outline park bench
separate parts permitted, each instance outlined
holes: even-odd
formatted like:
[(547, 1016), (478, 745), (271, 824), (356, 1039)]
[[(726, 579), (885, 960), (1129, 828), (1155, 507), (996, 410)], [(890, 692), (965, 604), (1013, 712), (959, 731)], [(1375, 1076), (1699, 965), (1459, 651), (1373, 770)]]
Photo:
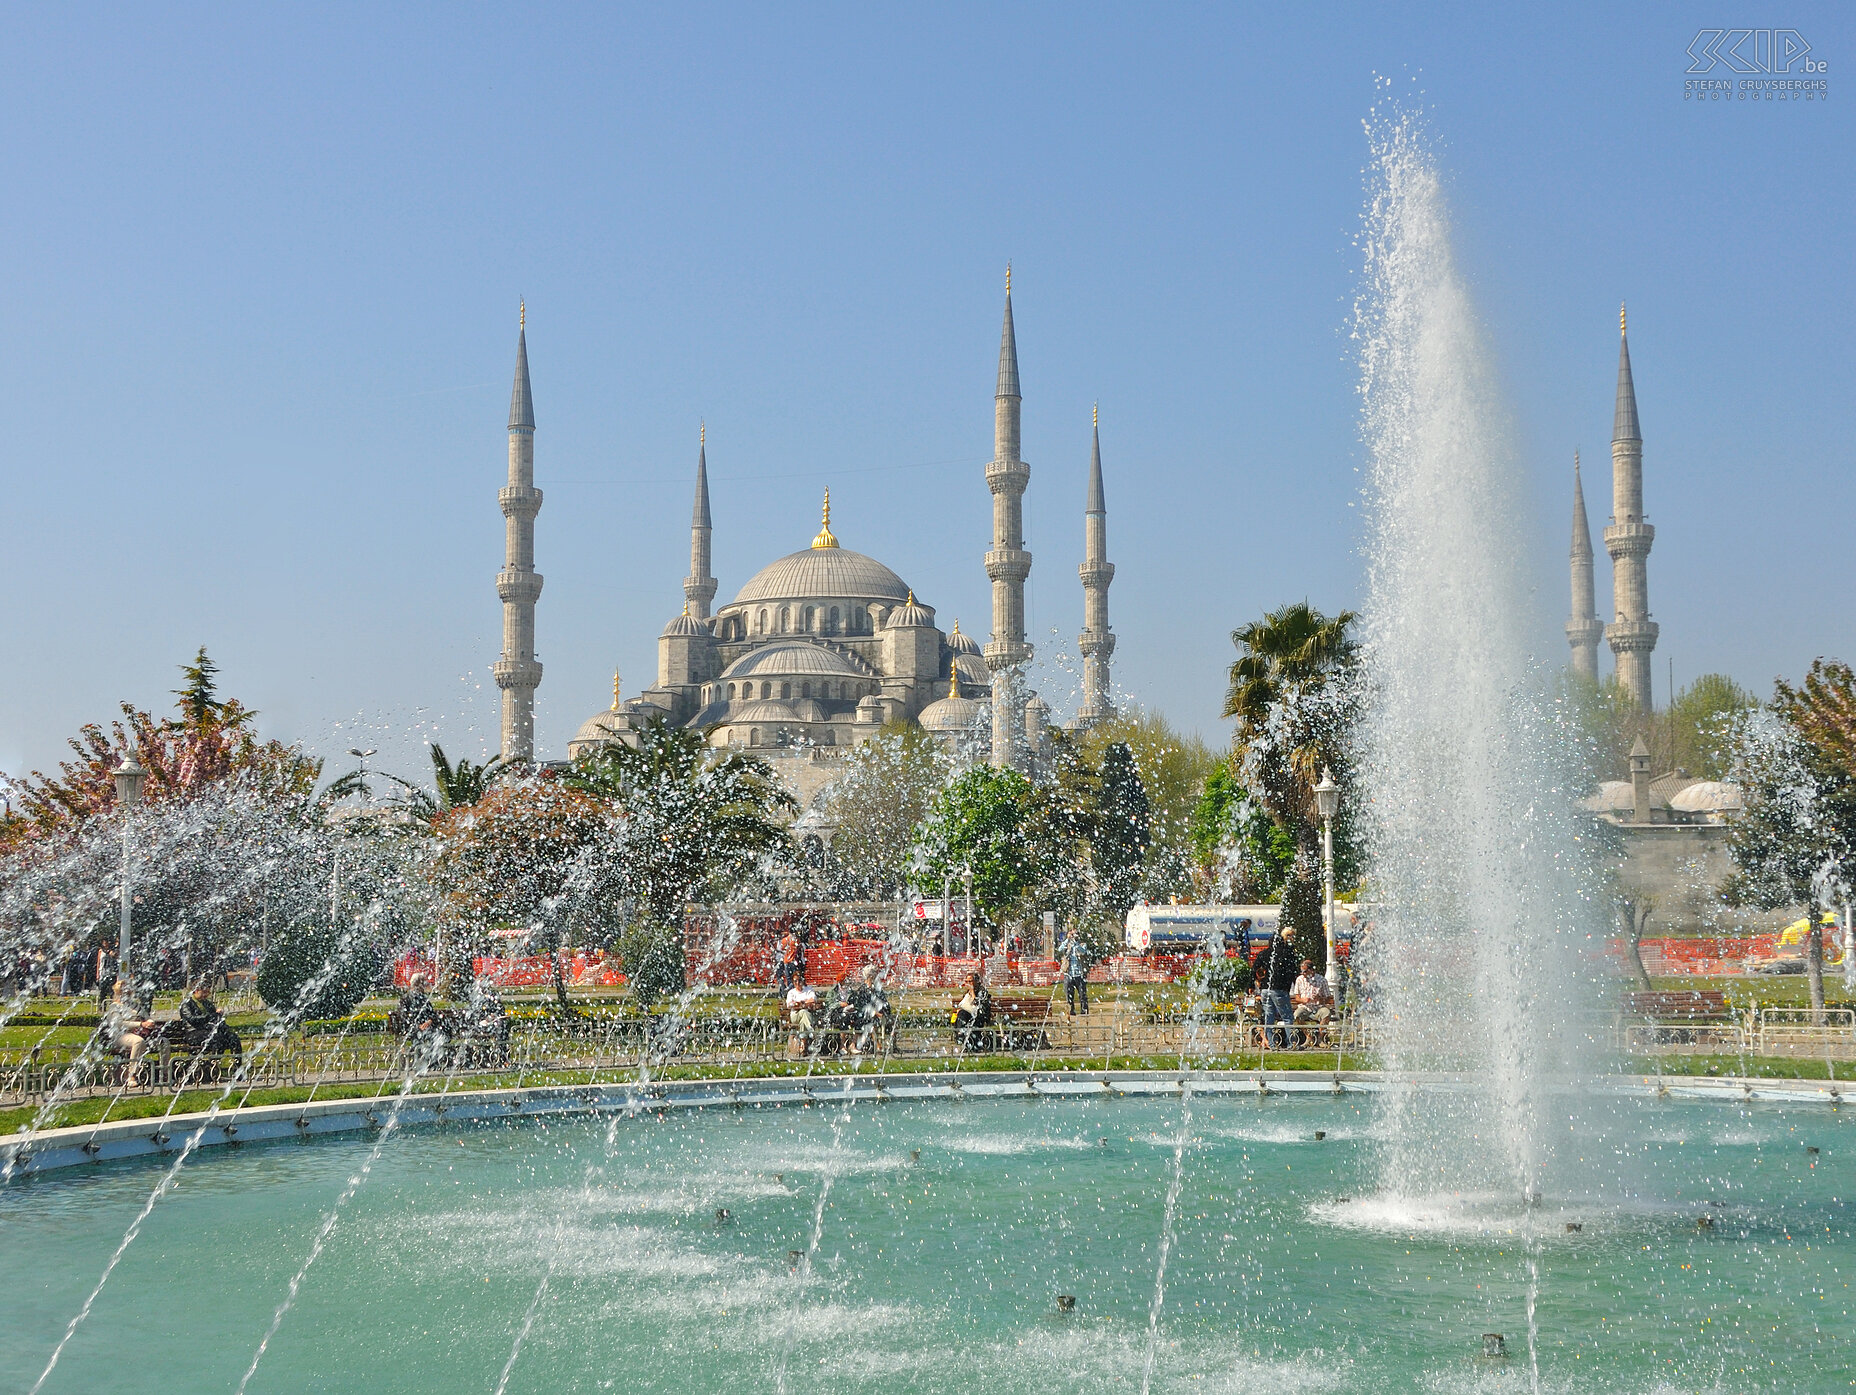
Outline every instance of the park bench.
[(1724, 992), (1717, 990), (1677, 990), (1626, 993), (1621, 1006), (1626, 1028), (1646, 1020), (1649, 1024), (1649, 1041), (1654, 1044), (1699, 1045), (1717, 1034), (1722, 1027), (1733, 1022), (1733, 1014)]
[(1050, 994), (1030, 995), (994, 994), (991, 999), (991, 1025), (975, 1033), (969, 1049), (1010, 1053), (1045, 1050), (1050, 1047), (1047, 1025), (1053, 999)]

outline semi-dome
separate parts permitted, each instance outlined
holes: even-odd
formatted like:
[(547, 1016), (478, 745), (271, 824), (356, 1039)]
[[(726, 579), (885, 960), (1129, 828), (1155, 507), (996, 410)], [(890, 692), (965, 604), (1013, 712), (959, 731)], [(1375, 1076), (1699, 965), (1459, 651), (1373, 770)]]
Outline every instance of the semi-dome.
[(734, 604), (773, 601), (830, 599), (905, 602), (911, 590), (891, 569), (863, 554), (836, 546), (810, 548), (779, 558), (754, 575), (736, 596)]
[(738, 658), (725, 669), (721, 676), (724, 680), (753, 677), (838, 675), (868, 677), (870, 672), (867, 666), (845, 651), (808, 640), (798, 639), (781, 641), (763, 645)]
[(754, 723), (796, 723), (802, 719), (791, 705), (777, 700), (758, 700), (746, 704), (731, 713), (728, 720), (731, 725)]
[(974, 655), (957, 650), (953, 661), (963, 684), (971, 684), (984, 687), (991, 683), (992, 676), (983, 659)]

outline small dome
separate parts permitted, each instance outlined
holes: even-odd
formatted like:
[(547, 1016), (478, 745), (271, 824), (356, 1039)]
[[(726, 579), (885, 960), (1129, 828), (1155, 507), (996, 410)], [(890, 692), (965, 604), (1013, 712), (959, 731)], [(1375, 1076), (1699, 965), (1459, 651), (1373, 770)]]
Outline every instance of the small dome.
[(961, 632), (956, 625), (956, 630), (950, 637), (948, 642), (951, 648), (957, 653), (978, 656), (982, 654), (982, 648), (971, 636)]
[(828, 719), (823, 707), (816, 699), (802, 698), (790, 704), (799, 720), (809, 722), (820, 722)]
[(917, 603), (911, 590), (905, 603), (890, 614), (885, 623), (885, 629), (898, 629), (908, 627), (932, 628), (934, 621), (933, 610)]
[(594, 715), (580, 726), (571, 744), (576, 746), (584, 743), (597, 744), (621, 739), (619, 733), (629, 730), (629, 724), (623, 714), (614, 710), (606, 710)]
[(966, 696), (944, 698), (930, 704), (923, 709), (918, 719), (921, 726), (928, 731), (942, 734), (961, 733), (972, 729), (986, 709), (985, 704)]
[(1632, 811), (1635, 806), (1633, 786), (1630, 782), (1613, 780), (1601, 783), (1597, 792), (1581, 802), (1582, 807), (1595, 812), (1611, 812)]
[(1025, 705), (1027, 712), (1035, 712), (1047, 718), (1052, 709), (1040, 695), (1033, 693)]
[(1745, 806), (1739, 785), (1727, 782), (1702, 780), (1689, 785), (1677, 793), (1670, 801), (1670, 807), (1679, 811), (1693, 813), (1715, 813), (1738, 812)]
[(876, 560), (858, 552), (834, 546), (811, 548), (779, 558), (752, 577), (736, 596), (735, 604), (764, 601), (835, 599), (905, 601), (911, 590), (894, 572)]
[(868, 667), (844, 651), (805, 639), (788, 639), (763, 645), (738, 658), (726, 668), (721, 676), (723, 680), (751, 677), (813, 676), (871, 676)]
[(691, 616), (685, 608), (684, 612), (670, 621), (661, 632), (661, 637), (686, 636), (707, 636), (710, 632), (708, 623)]
[(980, 687), (990, 687), (992, 675), (983, 659), (971, 654), (957, 651), (953, 660), (963, 685), (976, 685)]

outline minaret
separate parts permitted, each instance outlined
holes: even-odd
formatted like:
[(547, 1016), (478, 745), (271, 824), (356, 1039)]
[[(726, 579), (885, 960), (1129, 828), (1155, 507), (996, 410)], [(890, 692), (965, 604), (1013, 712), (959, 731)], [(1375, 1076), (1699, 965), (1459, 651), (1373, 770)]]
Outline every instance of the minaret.
[(498, 494), (506, 525), (505, 564), (496, 581), (504, 612), (502, 656), (492, 670), (502, 694), (501, 755), (510, 762), (534, 760), (534, 693), (541, 680), (542, 666), (535, 659), (535, 605), (544, 584), (534, 565), (534, 523), (544, 496), (533, 485), (533, 437), (535, 426), (525, 339), (525, 304), (521, 308), (517, 356), (508, 427), (508, 484)]
[(686, 578), (683, 587), (688, 605), (688, 614), (706, 621), (710, 616), (710, 605), (717, 591), (717, 582), (711, 573), (711, 546), (712, 524), (706, 468), (706, 423), (699, 429), (699, 452), (692, 523), (690, 575)]
[(1647, 593), (1647, 558), (1653, 543), (1655, 529), (1644, 520), (1642, 477), (1642, 445), (1628, 346), (1625, 313), (1620, 307), (1620, 352), (1614, 420), (1613, 459), (1613, 517), (1603, 536), (1614, 565), (1613, 593), (1615, 621), (1605, 627), (1605, 637), (1614, 654), (1617, 677), (1645, 712), (1652, 710), (1651, 657), (1660, 627), (1650, 620)]
[(985, 474), (993, 499), (993, 545), (986, 555), (986, 572), (992, 583), (993, 633), (983, 655), (993, 675), (992, 692), (993, 703), (991, 764), (996, 767), (1016, 767), (1022, 763), (1022, 710), (1018, 695), (1020, 667), (1032, 656), (1024, 631), (1024, 586), (1033, 560), (1023, 544), (1022, 498), (1028, 482), (1029, 466), (1020, 458), (1021, 400), (1008, 264), (1004, 315), (995, 402), (995, 455)]
[(1079, 725), (1086, 726), (1113, 716), (1116, 711), (1110, 697), (1110, 662), (1116, 641), (1108, 620), (1108, 590), (1116, 569), (1107, 559), (1106, 534), (1106, 507), (1101, 468), (1098, 409), (1092, 410), (1092, 450), (1085, 510), (1085, 559), (1079, 569), (1084, 592), (1084, 626), (1078, 640), (1083, 660), (1083, 700), (1077, 715)]
[(1570, 562), (1571, 580), (1571, 616), (1565, 630), (1572, 651), (1571, 667), (1574, 672), (1592, 680), (1597, 679), (1597, 644), (1604, 630), (1595, 609), (1594, 553), (1582, 488), (1579, 457), (1575, 451), (1575, 485)]

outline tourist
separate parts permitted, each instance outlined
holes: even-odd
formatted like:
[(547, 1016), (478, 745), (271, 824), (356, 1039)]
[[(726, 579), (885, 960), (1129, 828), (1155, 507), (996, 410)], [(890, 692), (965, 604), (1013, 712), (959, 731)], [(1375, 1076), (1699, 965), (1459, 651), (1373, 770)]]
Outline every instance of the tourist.
[(112, 999), (117, 977), (116, 957), (107, 945), (99, 949), (95, 958), (96, 970), (95, 984), (100, 1006), (107, 1005)]
[(787, 990), (784, 1000), (784, 1007), (794, 1032), (788, 1043), (788, 1055), (801, 1055), (811, 1050), (814, 1027), (814, 1013), (819, 1003), (817, 992), (805, 984), (802, 973)]
[(439, 1017), (428, 991), (429, 981), (423, 973), (414, 973), (409, 980), (407, 990), (401, 997), (399, 1006), (402, 1032), (406, 1039), (424, 1044), (436, 1035), (439, 1024)]
[(473, 979), (469, 1003), (469, 1034), (476, 1043), (488, 1047), (485, 1053), (493, 1063), (507, 1063), (511, 1025), (506, 1009), (496, 988), (483, 977)]
[(125, 982), (121, 977), (112, 976), (111, 998), (100, 1031), (111, 1050), (125, 1054), (129, 1063), (124, 1085), (134, 1089), (139, 1083), (139, 1062), (157, 1029), (157, 1023), (136, 1013)]
[(1285, 926), (1277, 930), (1260, 956), (1257, 975), (1263, 1007), (1263, 1037), (1266, 1045), (1273, 1041), (1278, 1049), (1287, 1049), (1293, 1014), (1291, 995), (1300, 959), (1291, 930)]
[(891, 1013), (888, 997), (877, 984), (877, 968), (873, 965), (866, 965), (861, 971), (858, 981), (848, 998), (850, 1021), (856, 1034), (852, 1046), (852, 1055), (857, 1055), (870, 1045), (881, 1027), (886, 1025)]
[(1072, 926), (1067, 932), (1065, 942), (1058, 948), (1069, 1012), (1073, 1017), (1080, 1011), (1084, 1016), (1089, 1013), (1087, 987), (1088, 952), (1076, 928)]
[(1295, 980), (1290, 993), (1294, 1023), (1300, 1028), (1300, 1044), (1304, 1049), (1314, 1045), (1333, 1018), (1333, 997), (1325, 976), (1318, 974), (1313, 960), (1303, 959), (1300, 968), (1300, 976)]
[(242, 1043), (212, 1000), (208, 982), (204, 978), (196, 983), (180, 1007), (180, 1038), (198, 1054), (223, 1052), (242, 1056)]
[(790, 927), (782, 935), (778, 943), (778, 957), (775, 976), (776, 989), (784, 993), (791, 989), (799, 972), (799, 943)]
[(968, 1052), (980, 1049), (985, 1045), (992, 1018), (991, 997), (981, 973), (975, 971), (970, 978), (967, 992), (957, 1005), (953, 1018), (961, 1048)]

